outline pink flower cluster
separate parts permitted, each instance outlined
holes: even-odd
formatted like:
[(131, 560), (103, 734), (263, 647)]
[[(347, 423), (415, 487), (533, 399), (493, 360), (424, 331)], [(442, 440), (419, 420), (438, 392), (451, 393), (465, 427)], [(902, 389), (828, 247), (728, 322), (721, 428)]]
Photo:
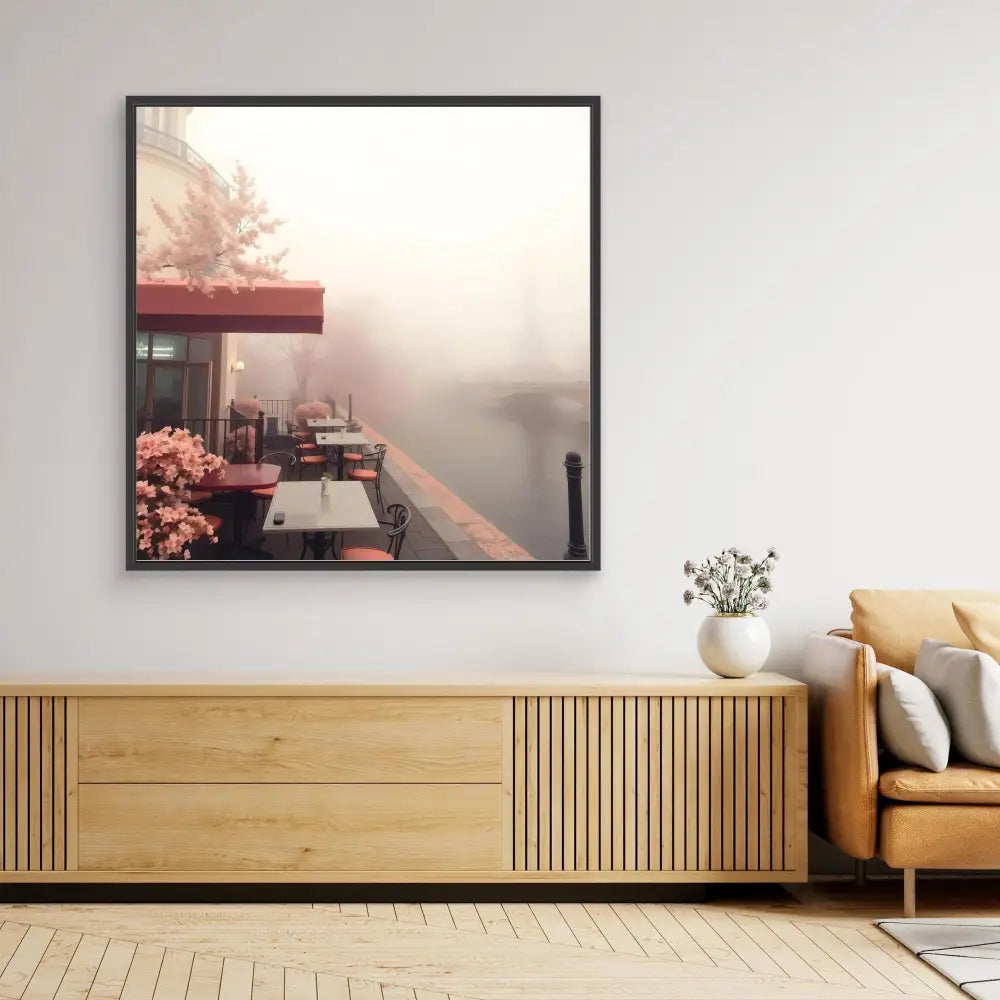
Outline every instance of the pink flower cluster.
[(256, 418), (261, 410), (260, 400), (255, 397), (236, 397), (232, 403), (232, 408), (245, 417), (250, 418)]
[(328, 403), (317, 401), (303, 403), (296, 407), (293, 414), (294, 420), (299, 429), (304, 430), (308, 430), (307, 419), (313, 419), (330, 418), (333, 414), (332, 408)]
[(256, 430), (254, 426), (247, 425), (228, 432), (225, 439), (225, 456), (228, 461), (237, 464), (245, 464), (254, 462), (256, 453)]
[(188, 430), (165, 427), (158, 431), (140, 434), (136, 442), (136, 472), (150, 481), (183, 488), (201, 479), (207, 474), (223, 466), (225, 461), (219, 456), (206, 452), (201, 435), (194, 435)]
[(288, 250), (250, 257), (251, 252), (259, 249), (260, 236), (274, 233), (283, 220), (269, 218), (267, 202), (258, 200), (254, 181), (242, 166), (238, 166), (233, 178), (231, 196), (227, 197), (218, 189), (210, 169), (205, 165), (200, 172), (198, 184), (186, 186), (187, 201), (172, 211), (154, 200), (153, 208), (167, 232), (167, 240), (156, 247), (148, 247), (148, 227), (137, 229), (137, 272), (151, 279), (170, 268), (186, 281), (188, 288), (212, 296), (217, 283), (224, 282), (235, 295), (241, 286), (253, 289), (259, 280), (281, 280), (285, 273), (279, 266)]
[(189, 486), (225, 464), (222, 457), (205, 452), (201, 435), (192, 435), (190, 431), (166, 427), (157, 432), (140, 434), (136, 443), (136, 537), (140, 554), (152, 559), (190, 558), (189, 544), (205, 535), (217, 542), (214, 531), (202, 512), (191, 506)]
[[(158, 488), (144, 481), (136, 483), (137, 497), (137, 543), (139, 552), (149, 558), (163, 560), (176, 557), (191, 559), (189, 545), (202, 536), (209, 536), (214, 544), (218, 541), (213, 528), (201, 512), (174, 496), (167, 502), (155, 503), (169, 496), (165, 487)], [(150, 505), (148, 500), (153, 500), (155, 505)]]

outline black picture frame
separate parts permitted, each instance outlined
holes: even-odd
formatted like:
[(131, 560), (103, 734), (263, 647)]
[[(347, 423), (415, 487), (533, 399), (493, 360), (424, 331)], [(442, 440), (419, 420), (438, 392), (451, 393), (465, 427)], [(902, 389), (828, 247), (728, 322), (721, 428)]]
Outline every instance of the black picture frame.
[[(127, 571), (178, 572), (245, 570), (352, 572), (416, 570), (505, 571), (597, 571), (601, 569), (601, 375), (600, 352), (601, 308), (601, 99), (593, 96), (170, 96), (128, 96), (125, 103), (126, 295), (126, 567)], [(590, 126), (590, 460), (588, 472), (590, 506), (589, 534), (586, 539), (588, 558), (471, 561), (451, 560), (419, 560), (343, 562), (335, 559), (269, 560), (139, 560), (136, 549), (135, 463), (136, 441), (134, 424), (136, 395), (134, 372), (137, 330), (136, 262), (137, 112), (144, 107), (200, 107), (301, 107), (314, 106), (391, 107), (588, 107)]]

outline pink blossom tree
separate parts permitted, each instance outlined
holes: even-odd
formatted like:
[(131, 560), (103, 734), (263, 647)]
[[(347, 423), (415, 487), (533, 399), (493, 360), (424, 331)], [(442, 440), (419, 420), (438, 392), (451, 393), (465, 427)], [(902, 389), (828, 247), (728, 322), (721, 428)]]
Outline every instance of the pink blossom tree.
[(256, 418), (262, 407), (260, 401), (257, 397), (237, 397), (231, 402), (231, 407), (244, 417), (251, 419)]
[(190, 558), (189, 544), (206, 535), (216, 544), (217, 540), (213, 529), (202, 512), (190, 505), (191, 495), (189, 487), (211, 472), (226, 464), (220, 456), (205, 452), (201, 435), (192, 435), (190, 431), (166, 427), (156, 432), (139, 434), (136, 443), (136, 537), (139, 554), (149, 559)]
[(287, 251), (252, 254), (260, 249), (260, 236), (274, 233), (283, 220), (269, 217), (267, 201), (258, 200), (254, 181), (242, 166), (238, 166), (233, 176), (231, 193), (228, 197), (217, 187), (210, 168), (202, 166), (197, 184), (189, 184), (186, 189), (187, 200), (173, 212), (153, 199), (154, 210), (167, 231), (166, 241), (150, 247), (148, 227), (137, 228), (137, 272), (150, 279), (163, 276), (163, 272), (171, 270), (186, 282), (189, 289), (211, 296), (218, 281), (224, 281), (235, 295), (242, 286), (253, 290), (257, 281), (283, 279), (285, 272), (279, 266)]
[(314, 401), (299, 404), (292, 413), (294, 421), (300, 431), (308, 431), (308, 420), (328, 418), (333, 417), (333, 409), (329, 404), (321, 401)]
[(288, 336), (285, 344), (281, 345), (280, 349), (291, 365), (296, 382), (293, 399), (307, 400), (309, 378), (320, 358), (319, 343), (319, 338), (313, 335)]
[(255, 461), (256, 449), (256, 428), (251, 425), (245, 425), (227, 432), (224, 444), (226, 461), (236, 464), (247, 464)]

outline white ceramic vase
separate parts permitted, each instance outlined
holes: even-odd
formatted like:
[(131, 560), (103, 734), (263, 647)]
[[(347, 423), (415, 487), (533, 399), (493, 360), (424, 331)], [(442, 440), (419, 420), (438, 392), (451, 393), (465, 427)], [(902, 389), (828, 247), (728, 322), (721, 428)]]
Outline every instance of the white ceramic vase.
[(753, 614), (716, 614), (705, 618), (699, 630), (697, 643), (699, 655), (707, 667), (717, 675), (729, 678), (743, 678), (751, 675), (760, 669), (767, 660), (771, 647), (771, 641), (769, 629), (765, 621)]

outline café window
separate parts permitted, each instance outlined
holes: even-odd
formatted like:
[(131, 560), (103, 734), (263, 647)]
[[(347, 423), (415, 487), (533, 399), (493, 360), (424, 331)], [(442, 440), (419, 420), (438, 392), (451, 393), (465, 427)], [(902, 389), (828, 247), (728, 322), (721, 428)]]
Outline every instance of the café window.
[(179, 334), (151, 333), (139, 331), (136, 336), (135, 386), (137, 431), (157, 430), (165, 426), (184, 426), (203, 434), (205, 420), (211, 417), (212, 370), (218, 343), (208, 338)]

